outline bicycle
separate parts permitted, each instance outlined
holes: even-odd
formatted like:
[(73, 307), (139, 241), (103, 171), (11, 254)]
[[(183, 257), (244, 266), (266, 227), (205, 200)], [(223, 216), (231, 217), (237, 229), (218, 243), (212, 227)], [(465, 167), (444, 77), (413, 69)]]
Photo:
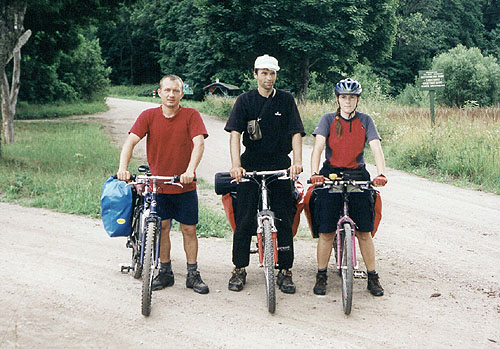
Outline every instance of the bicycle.
[(350, 314), (352, 305), (353, 289), (353, 279), (356, 278), (366, 279), (366, 273), (358, 269), (359, 267), (356, 255), (356, 241), (355, 237), (356, 229), (356, 225), (353, 220), (349, 217), (349, 194), (369, 190), (373, 191), (372, 181), (359, 181), (350, 179), (344, 173), (344, 178), (337, 178), (331, 175), (331, 179), (325, 181), (322, 187), (319, 186), (313, 190), (320, 189), (329, 188), (329, 193), (340, 193), (343, 201), (343, 215), (337, 222), (336, 234), (334, 240), (334, 246), (337, 270), (342, 279), (342, 292), (343, 310), (346, 315)]
[(131, 266), (121, 266), (121, 272), (133, 270), (133, 277), (137, 279), (142, 278), (142, 286), (141, 309), (142, 315), (149, 316), (151, 311), (152, 285), (154, 275), (159, 266), (159, 256), (161, 232), (161, 218), (156, 211), (156, 207), (158, 191), (158, 184), (175, 185), (182, 187), (179, 176), (153, 176), (148, 166), (140, 166), (138, 171), (146, 174), (142, 175), (131, 175), (131, 181), (127, 185), (143, 188), (143, 192), (137, 191), (137, 203), (134, 209), (132, 222), (133, 230), (131, 235), (127, 241), (127, 247), (132, 248), (132, 262)]
[(277, 230), (274, 222), (275, 218), (274, 213), (269, 209), (268, 192), (268, 185), (275, 180), (288, 180), (288, 170), (277, 170), (275, 171), (255, 171), (247, 173), (243, 176), (242, 182), (254, 181), (259, 187), (261, 200), (260, 203), (260, 208), (257, 213), (257, 244), (259, 260), (259, 266), (264, 268), (264, 272), (266, 285), (266, 299), (268, 311), (274, 314), (276, 306), (275, 279), (274, 269), (278, 261), (277, 234)]

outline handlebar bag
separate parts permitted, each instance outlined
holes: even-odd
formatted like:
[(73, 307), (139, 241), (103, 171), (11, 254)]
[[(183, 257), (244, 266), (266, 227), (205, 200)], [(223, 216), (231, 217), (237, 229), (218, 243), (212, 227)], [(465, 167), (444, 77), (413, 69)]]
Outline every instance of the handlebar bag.
[(217, 195), (224, 195), (231, 192), (236, 192), (237, 188), (237, 184), (236, 182), (232, 182), (233, 178), (230, 176), (229, 172), (219, 172), (215, 174), (215, 181), (214, 179), (215, 187), (215, 191)]
[(132, 228), (131, 222), (133, 206), (133, 196), (131, 188), (126, 186), (126, 182), (115, 179), (112, 176), (104, 183), (101, 198), (101, 218), (106, 231), (110, 237), (128, 236), (131, 234)]

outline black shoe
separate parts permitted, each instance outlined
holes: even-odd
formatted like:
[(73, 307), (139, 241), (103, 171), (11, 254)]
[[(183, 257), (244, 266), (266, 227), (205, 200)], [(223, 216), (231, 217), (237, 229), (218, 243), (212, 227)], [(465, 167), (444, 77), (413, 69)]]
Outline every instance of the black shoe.
[(381, 296), (384, 294), (384, 290), (380, 284), (379, 279), (379, 275), (376, 273), (368, 273), (368, 279), (367, 288), (373, 296)]
[(292, 272), (289, 270), (280, 270), (277, 276), (277, 284), (282, 292), (285, 293), (292, 294), (296, 292), (296, 287), (293, 282), (292, 279)]
[(313, 289), (314, 294), (319, 295), (325, 295), (326, 293), (327, 278), (327, 274), (325, 273), (317, 273), (316, 278), (316, 283)]
[(156, 277), (153, 279), (152, 288), (153, 291), (160, 290), (166, 287), (168, 287), (174, 285), (174, 275), (172, 271), (168, 272), (163, 269), (160, 268), (160, 270)]
[(246, 278), (247, 274), (244, 268), (235, 268), (232, 273), (232, 275), (229, 281), (228, 288), (229, 290), (234, 291), (241, 291), (246, 282)]
[(191, 271), (193, 272), (188, 272), (188, 274), (186, 280), (186, 286), (187, 288), (191, 288), (196, 292), (201, 294), (205, 294), (209, 293), (209, 287), (205, 284), (201, 278), (200, 273), (199, 271)]

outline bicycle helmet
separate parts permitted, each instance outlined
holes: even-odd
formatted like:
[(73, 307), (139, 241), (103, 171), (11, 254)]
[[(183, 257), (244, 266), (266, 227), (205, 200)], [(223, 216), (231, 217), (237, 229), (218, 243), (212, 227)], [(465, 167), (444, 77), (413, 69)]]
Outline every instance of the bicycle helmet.
[(360, 96), (362, 92), (362, 88), (360, 84), (355, 80), (353, 80), (349, 78), (342, 80), (336, 84), (335, 88), (335, 92), (336, 96), (343, 95), (353, 95)]

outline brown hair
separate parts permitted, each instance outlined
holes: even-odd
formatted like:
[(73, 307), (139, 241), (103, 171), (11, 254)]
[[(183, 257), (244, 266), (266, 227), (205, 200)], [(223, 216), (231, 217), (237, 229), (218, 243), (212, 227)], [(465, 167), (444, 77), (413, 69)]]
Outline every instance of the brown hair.
[(343, 129), (342, 124), (340, 121), (340, 113), (341, 109), (340, 106), (339, 106), (335, 114), (335, 118), (333, 122), (335, 123), (334, 128), (335, 126), (335, 132), (336, 136), (340, 138), (341, 137), (343, 133)]

